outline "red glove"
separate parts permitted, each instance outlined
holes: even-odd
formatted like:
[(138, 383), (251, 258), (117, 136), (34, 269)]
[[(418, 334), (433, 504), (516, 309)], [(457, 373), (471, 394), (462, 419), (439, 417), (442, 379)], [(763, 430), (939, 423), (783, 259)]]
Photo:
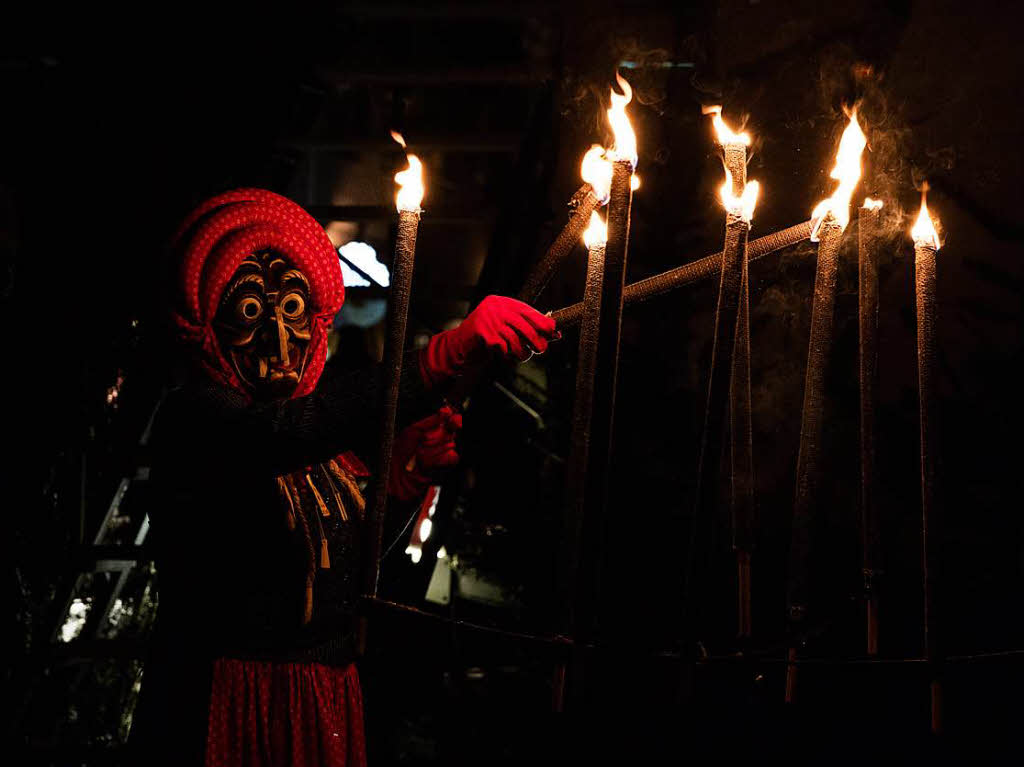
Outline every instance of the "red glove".
[(477, 371), (495, 356), (523, 361), (536, 353), (544, 353), (550, 340), (557, 337), (554, 320), (520, 301), (505, 297), (492, 295), (485, 298), (457, 328), (434, 336), (420, 354), (421, 373), (427, 386), (432, 388), (458, 375)]
[(439, 469), (453, 466), (460, 460), (455, 448), (455, 436), (462, 426), (462, 417), (447, 406), (438, 412), (407, 427), (397, 435), (394, 445), (389, 477), (389, 494), (402, 501), (407, 501), (421, 497), (432, 482), (430, 473)]

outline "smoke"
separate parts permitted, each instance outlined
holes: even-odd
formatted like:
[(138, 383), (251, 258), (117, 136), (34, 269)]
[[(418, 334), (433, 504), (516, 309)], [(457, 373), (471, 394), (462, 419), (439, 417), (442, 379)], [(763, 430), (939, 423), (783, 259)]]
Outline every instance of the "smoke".
[(633, 103), (660, 118), (671, 117), (670, 83), (681, 77), (691, 80), (702, 67), (706, 57), (696, 37), (692, 35), (680, 40), (674, 51), (664, 48), (645, 45), (636, 37), (620, 35), (617, 30), (611, 29), (595, 35), (589, 49), (600, 53), (564, 73), (561, 83), (561, 115), (576, 124), (584, 126), (591, 135), (604, 137), (608, 130), (605, 112), (608, 106), (609, 90), (614, 84), (616, 71), (626, 78), (633, 90)]
[[(841, 122), (843, 111), (855, 105), (868, 142), (862, 161), (863, 175), (852, 205), (859, 207), (866, 197), (883, 200), (883, 206), (879, 221), (880, 236), (895, 243), (899, 238), (906, 239), (913, 211), (904, 208), (904, 202), (910, 199), (909, 190), (920, 187), (927, 172), (912, 162), (912, 133), (906, 122), (904, 105), (893, 101), (890, 89), (886, 87), (884, 70), (855, 56), (849, 46), (836, 46), (823, 54), (820, 62), (818, 82), (818, 96), (822, 111), (836, 115), (837, 124)], [(884, 248), (886, 252), (899, 253), (901, 248)]]

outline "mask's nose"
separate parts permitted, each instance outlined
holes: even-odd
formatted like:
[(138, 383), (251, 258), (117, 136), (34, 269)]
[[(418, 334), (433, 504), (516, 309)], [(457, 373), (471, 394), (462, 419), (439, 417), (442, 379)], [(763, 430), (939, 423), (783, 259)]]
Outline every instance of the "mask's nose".
[(287, 327), (283, 318), (281, 307), (275, 306), (274, 310), (275, 312), (274, 321), (276, 328), (279, 351), (279, 357), (282, 365), (287, 367), (290, 363), (288, 349), (288, 332)]

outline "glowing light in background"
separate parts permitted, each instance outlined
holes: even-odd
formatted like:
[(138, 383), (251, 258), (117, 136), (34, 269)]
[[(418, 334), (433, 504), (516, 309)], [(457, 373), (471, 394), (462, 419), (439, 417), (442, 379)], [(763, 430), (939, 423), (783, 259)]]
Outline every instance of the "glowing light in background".
[(433, 485), (427, 491), (419, 507), (419, 511), (412, 529), (405, 553), (410, 556), (414, 565), (421, 560), (423, 552), (423, 545), (432, 534), (433, 524), (431, 517), (435, 514), (440, 498), (441, 489), (440, 485)]
[(375, 249), (367, 243), (356, 241), (351, 241), (338, 248), (345, 287), (366, 287), (374, 284), (352, 268), (354, 266), (370, 277), (376, 284), (382, 287), (388, 287), (390, 283), (390, 275), (387, 266), (378, 260)]
[(70, 642), (80, 635), (87, 621), (88, 616), (92, 606), (92, 599), (83, 600), (79, 598), (75, 598), (69, 607), (67, 618), (60, 628), (60, 640), (65, 643)]
[(433, 498), (428, 509), (428, 516), (432, 518), (439, 502), (441, 488), (438, 486), (432, 486), (431, 491), (433, 494)]

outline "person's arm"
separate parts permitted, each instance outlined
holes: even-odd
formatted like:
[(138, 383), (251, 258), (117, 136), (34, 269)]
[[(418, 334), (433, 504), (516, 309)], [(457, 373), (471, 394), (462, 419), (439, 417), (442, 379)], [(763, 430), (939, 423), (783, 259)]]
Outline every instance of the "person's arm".
[[(172, 396), (163, 415), (166, 429), (176, 432), (175, 444), (193, 446), (190, 458), (201, 464), (213, 459), (219, 465), (235, 465), (253, 472), (277, 476), (328, 460), (345, 451), (366, 445), (368, 435), (378, 430), (380, 389), (385, 382), (381, 365), (355, 370), (338, 370), (329, 364), (314, 392), (306, 396), (273, 403), (251, 403), (241, 394), (227, 387), (213, 385), (183, 389)], [(404, 355), (400, 391), (400, 423), (404, 424), (440, 405), (438, 399), (427, 392), (420, 374), (416, 351)]]
[[(199, 467), (215, 464), (278, 476), (332, 458), (343, 451), (365, 452), (369, 441), (377, 438), (380, 392), (385, 377), (381, 366), (352, 371), (331, 370), (329, 365), (313, 394), (275, 403), (254, 404), (230, 388), (212, 385), (179, 392), (162, 418), (174, 434), (173, 444), (190, 446), (190, 455), (178, 457)], [(549, 340), (557, 335), (554, 321), (517, 300), (489, 295), (457, 328), (435, 335), (423, 351), (404, 354), (400, 386), (398, 428), (439, 408), (443, 396), (460, 376), (474, 376), (493, 358), (521, 360), (546, 350)]]

